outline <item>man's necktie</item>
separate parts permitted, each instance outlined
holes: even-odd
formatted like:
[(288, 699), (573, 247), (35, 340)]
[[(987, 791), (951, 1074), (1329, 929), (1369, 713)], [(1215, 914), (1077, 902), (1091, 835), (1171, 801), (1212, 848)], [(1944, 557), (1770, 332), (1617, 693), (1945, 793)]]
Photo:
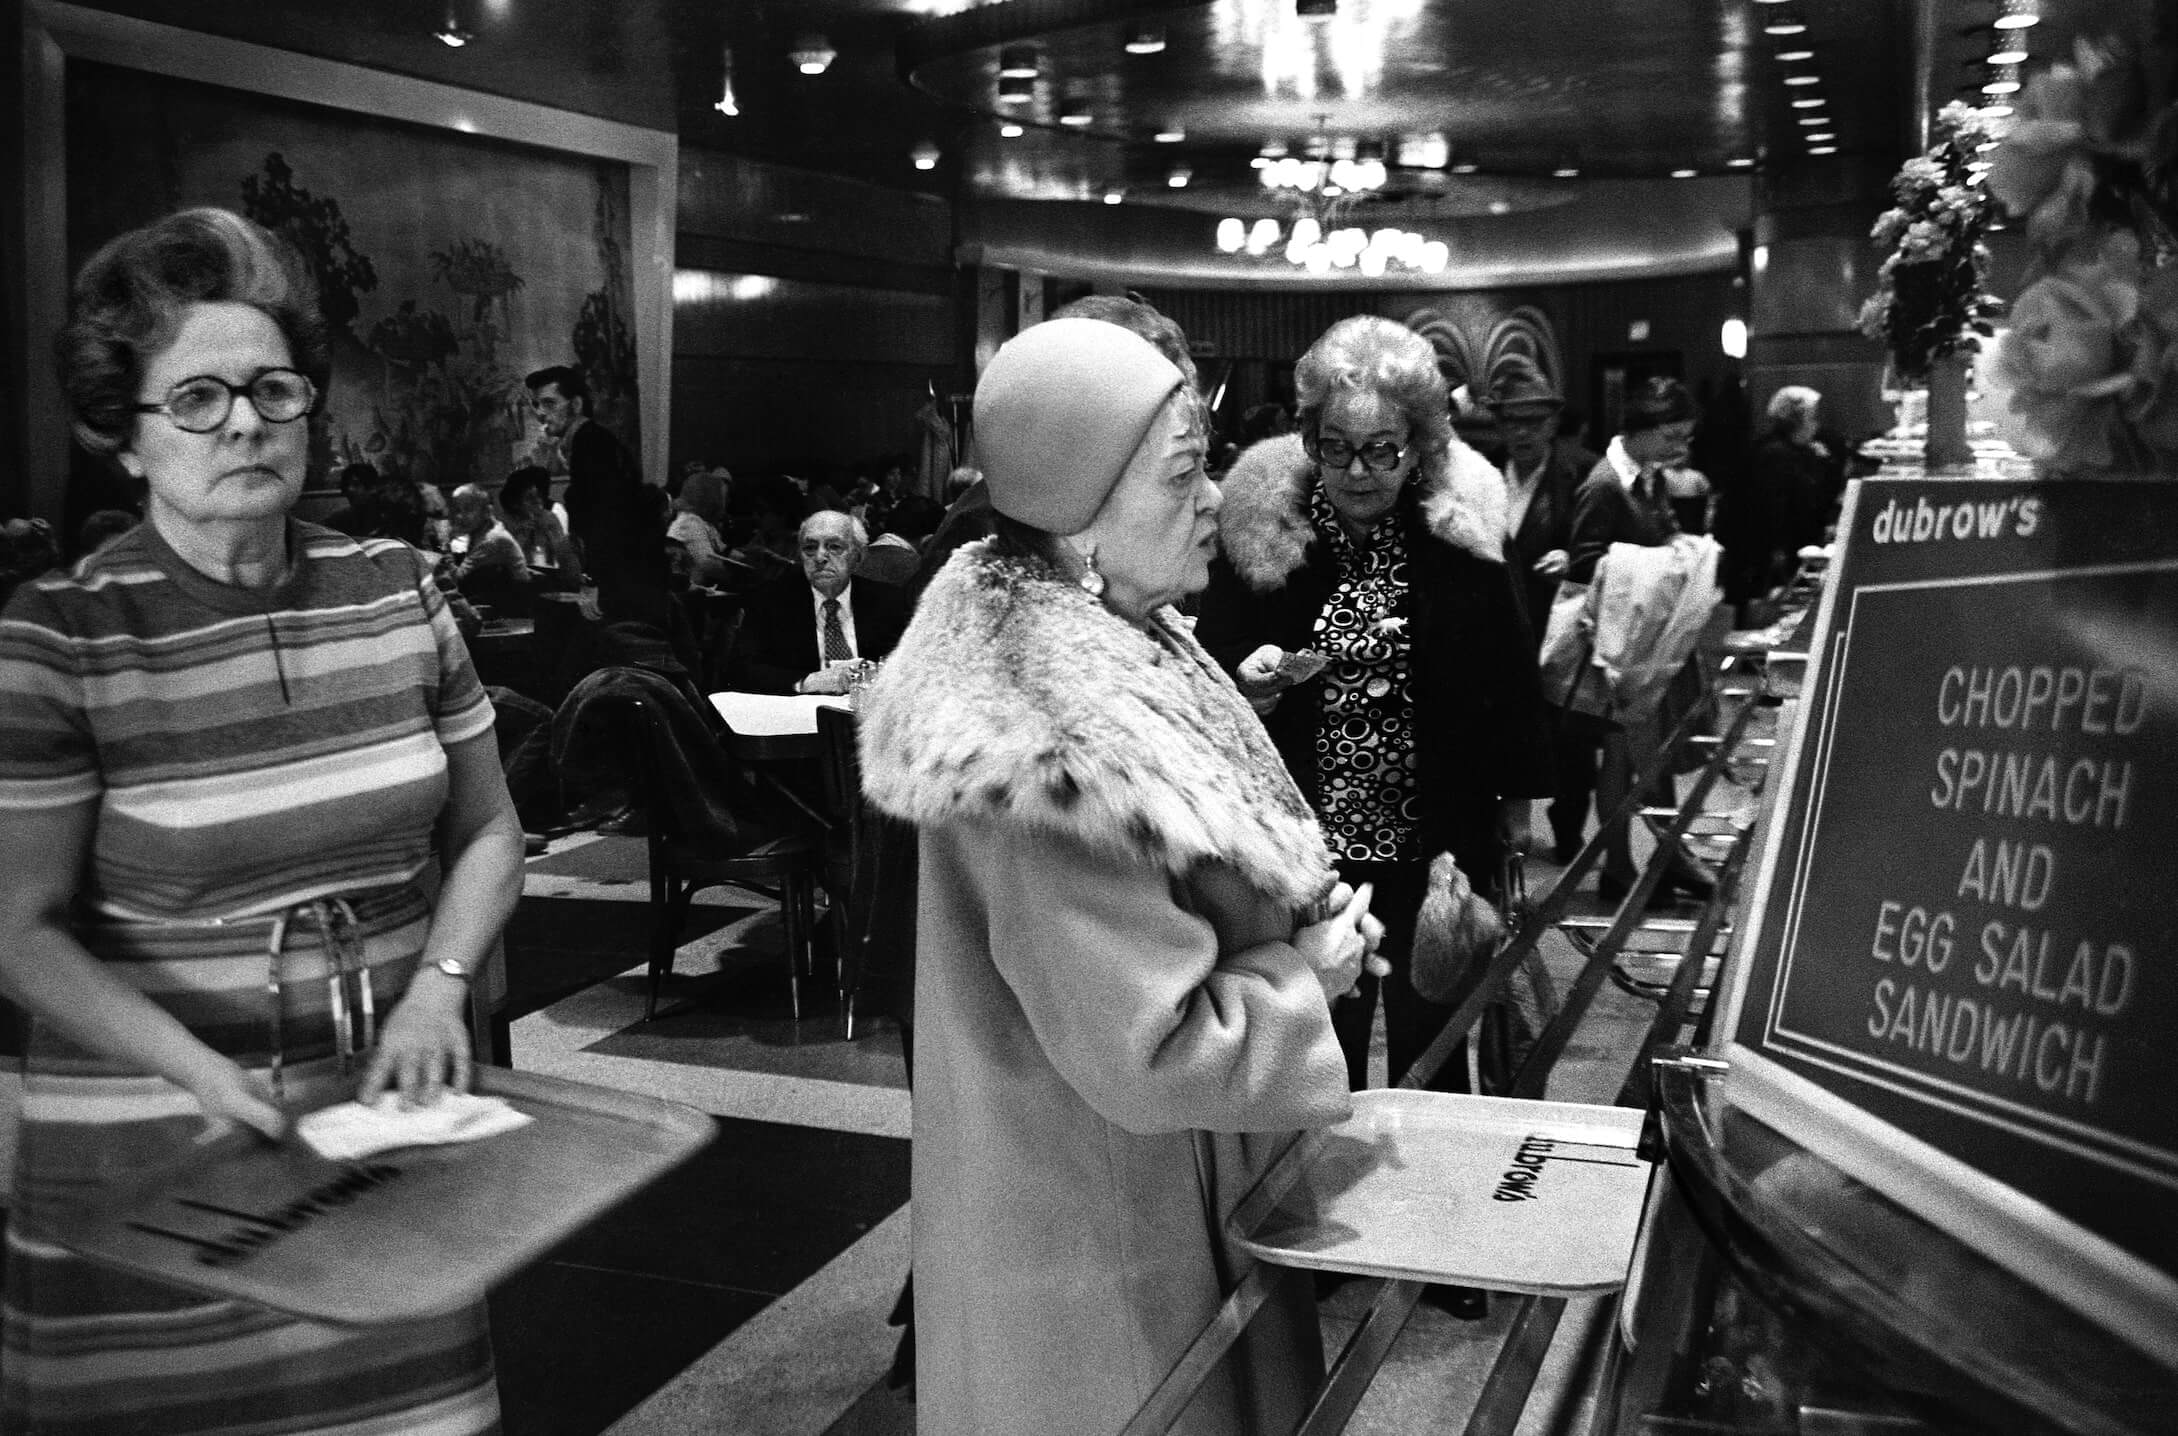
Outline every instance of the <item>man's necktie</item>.
[(851, 659), (853, 655), (847, 642), (840, 615), (840, 603), (837, 598), (825, 600), (821, 606), (824, 618), (823, 627), (824, 660), (827, 664)]

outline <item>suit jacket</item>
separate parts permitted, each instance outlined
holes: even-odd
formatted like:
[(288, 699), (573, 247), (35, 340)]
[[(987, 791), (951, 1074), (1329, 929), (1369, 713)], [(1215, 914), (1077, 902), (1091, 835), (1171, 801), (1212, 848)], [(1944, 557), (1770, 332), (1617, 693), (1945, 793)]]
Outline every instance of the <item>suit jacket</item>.
[(1597, 459), (1565, 440), (1553, 442), (1530, 506), (1505, 546), (1505, 562), (1518, 578), (1527, 618), (1539, 646), (1560, 579), (1541, 577), (1534, 572), (1535, 563), (1554, 548), (1570, 551), (1575, 493)]
[(1575, 494), (1568, 578), (1579, 583), (1591, 582), (1597, 564), (1613, 542), (1625, 542), (1643, 546), (1666, 545), (1679, 530), (1659, 476), (1649, 476), (1655, 492), (1644, 497), (1631, 493), (1607, 460), (1600, 460)]
[(564, 494), (570, 536), (581, 544), (584, 568), (594, 580), (617, 576), (632, 565), (639, 570), (650, 560), (662, 558), (662, 540), (653, 541), (647, 530), (642, 481), (631, 456), (612, 433), (593, 420), (581, 424), (567, 442), (565, 456), (569, 477)]
[[(805, 577), (798, 571), (751, 591), (745, 602), (739, 636), (727, 668), (728, 687), (737, 691), (792, 694), (798, 682), (823, 666), (815, 624), (812, 591)], [(906, 625), (909, 609), (900, 589), (870, 581), (857, 581), (851, 585), (846, 607), (852, 615), (859, 657), (878, 660), (889, 656)]]

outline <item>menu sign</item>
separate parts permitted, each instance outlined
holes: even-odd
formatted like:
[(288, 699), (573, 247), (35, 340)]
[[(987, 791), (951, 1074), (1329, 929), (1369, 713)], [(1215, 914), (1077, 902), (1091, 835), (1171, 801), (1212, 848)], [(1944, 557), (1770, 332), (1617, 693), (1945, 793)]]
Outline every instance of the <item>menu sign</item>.
[(1856, 486), (1812, 650), (1813, 667), (1784, 768), (1724, 1029), (1732, 1034), (1730, 1099), (2004, 1259), (2106, 1299), (2115, 1281), (2148, 1308), (2178, 1303), (2178, 845), (2178, 483), (2065, 485), (1879, 479)]

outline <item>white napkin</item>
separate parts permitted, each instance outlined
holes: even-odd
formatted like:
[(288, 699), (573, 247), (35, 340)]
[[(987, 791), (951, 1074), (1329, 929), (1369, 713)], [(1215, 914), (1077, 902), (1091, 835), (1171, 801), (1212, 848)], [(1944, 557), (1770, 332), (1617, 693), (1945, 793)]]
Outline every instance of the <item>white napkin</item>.
[(318, 1155), (333, 1160), (354, 1160), (399, 1147), (461, 1143), (477, 1140), (526, 1125), (535, 1119), (512, 1108), (502, 1097), (445, 1092), (433, 1105), (402, 1110), (397, 1093), (387, 1092), (369, 1107), (353, 1101), (326, 1107), (302, 1117), (297, 1124), (297, 1133)]

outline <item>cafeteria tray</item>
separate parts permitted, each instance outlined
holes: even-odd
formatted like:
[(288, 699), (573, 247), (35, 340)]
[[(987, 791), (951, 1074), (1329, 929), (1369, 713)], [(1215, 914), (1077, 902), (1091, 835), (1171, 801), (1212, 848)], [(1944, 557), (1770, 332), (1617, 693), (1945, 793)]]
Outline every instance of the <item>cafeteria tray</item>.
[(1637, 1109), (1395, 1089), (1354, 1093), (1352, 1116), (1295, 1142), (1234, 1212), (1228, 1229), (1255, 1256), (1279, 1265), (1542, 1294), (1575, 1294), (1615, 1289), (1623, 1283), (1652, 1166), (1635, 1154), (1644, 1115)]
[[(349, 1162), (321, 1158), (292, 1134), (276, 1144), (239, 1130), (45, 1228), (44, 1234), (89, 1260), (216, 1295), (240, 1298), (301, 1317), (349, 1325), (384, 1324), (448, 1312), (481, 1300), (487, 1291), (616, 1204), (687, 1159), (716, 1134), (710, 1117), (681, 1104), (531, 1073), (478, 1065), (471, 1090), (500, 1096), (534, 1120), (517, 1129), (465, 1144), (401, 1148)], [(329, 1091), (318, 1106), (346, 1097)]]

